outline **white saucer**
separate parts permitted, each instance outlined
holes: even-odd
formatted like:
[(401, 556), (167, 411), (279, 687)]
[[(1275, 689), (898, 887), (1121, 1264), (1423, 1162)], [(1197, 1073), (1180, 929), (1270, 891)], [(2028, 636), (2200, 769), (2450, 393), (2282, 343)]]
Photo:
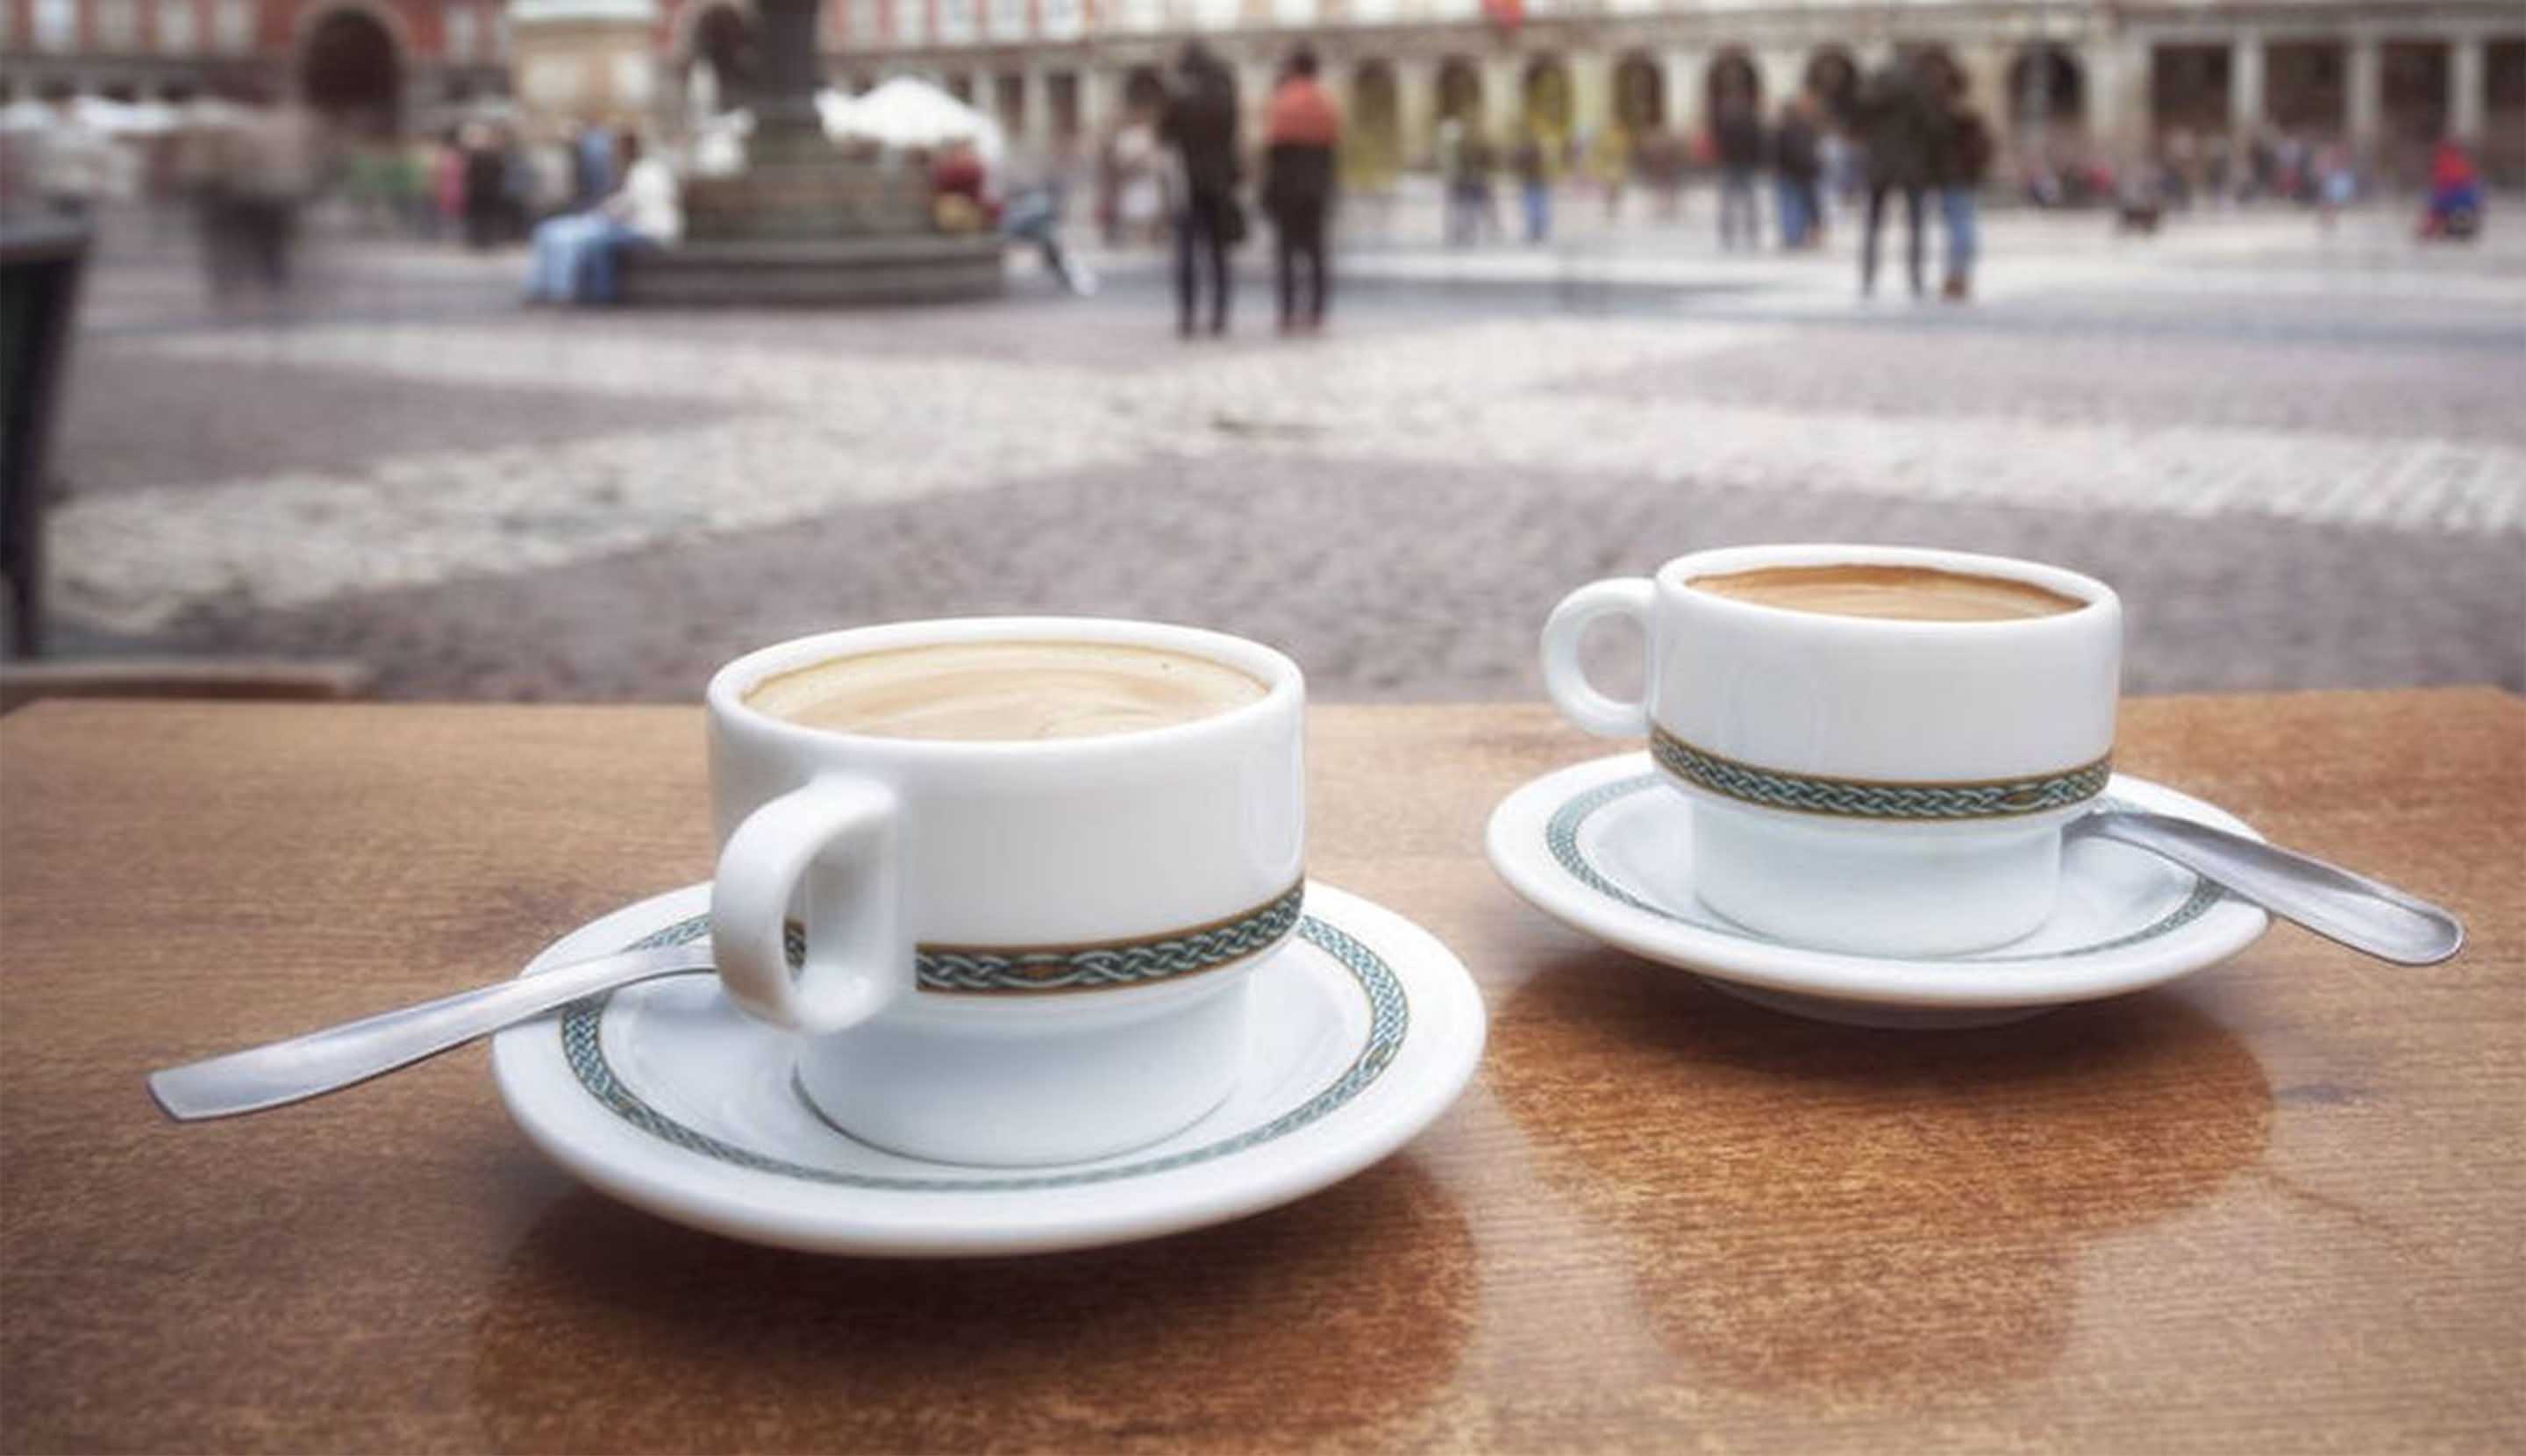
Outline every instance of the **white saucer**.
[[(2268, 929), (2267, 913), (2145, 851), (2089, 837), (2066, 848), (2059, 907), (2046, 926), (2018, 942), (1970, 956), (1927, 959), (1881, 958), (1798, 948), (1737, 926), (1704, 907), (1692, 892), (1692, 800), (1663, 781), (1647, 754), (1635, 752), (1581, 764), (1533, 780), (1503, 799), (1490, 820), (1486, 846), (1494, 869), (1517, 892), (1556, 920), (1636, 954), (1696, 973), (1720, 990), (1792, 1014), (1857, 1025), (1901, 1028), (1966, 1027), (2009, 1021), (2055, 1006), (2130, 992), (2170, 980), (2232, 956)], [(2147, 780), (2117, 773), (2105, 791), (2110, 798), (2251, 835), (2248, 826), (2217, 808)]]
[[(1077, 1248), (1149, 1237), (1252, 1214), (1327, 1186), (1383, 1158), (1439, 1117), (1470, 1079), (1485, 1040), (1486, 1009), (1464, 967), (1428, 931), (1367, 900), (1310, 881), (1298, 935), (1254, 974), (1250, 1060), (1237, 1092), (1192, 1127), (1157, 1144), (1092, 1163), (1015, 1171), (926, 1163), (856, 1142), (822, 1120), (794, 1087), (789, 1035), (738, 1013), (705, 974), (640, 984), (499, 1033), (492, 1066), (511, 1116), (547, 1154), (595, 1187), (666, 1218), (750, 1241), (827, 1253), (885, 1256), (981, 1256)], [(706, 933), (707, 884), (647, 899), (581, 928), (548, 947), (524, 973), (645, 943), (670, 943)]]

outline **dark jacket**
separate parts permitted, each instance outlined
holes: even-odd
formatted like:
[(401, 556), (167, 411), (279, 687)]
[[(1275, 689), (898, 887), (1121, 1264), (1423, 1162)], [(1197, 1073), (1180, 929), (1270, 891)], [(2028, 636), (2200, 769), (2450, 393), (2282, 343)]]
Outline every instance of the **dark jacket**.
[(1941, 187), (1980, 187), (1988, 175), (1994, 151), (1992, 133), (1976, 112), (1960, 109), (1950, 113), (1942, 145), (1933, 165), (1934, 182)]
[(1723, 113), (1713, 126), (1714, 150), (1723, 169), (1732, 172), (1752, 172), (1762, 165), (1764, 148), (1762, 126), (1754, 114), (1749, 108), (1736, 108)]
[(1945, 110), (1931, 93), (1928, 80), (1916, 67), (1898, 64), (1872, 75), (1862, 92), (1857, 109), (1860, 133), (1867, 149), (1867, 172), (1871, 185), (1912, 190), (1931, 186), (1950, 130)]
[(1340, 120), (1330, 99), (1312, 79), (1289, 79), (1275, 92), (1266, 122), (1266, 149), (1258, 200), (1265, 212), (1276, 219), (1294, 222), (1320, 216), (1329, 209), (1336, 191), (1336, 161)]
[(1774, 161), (1777, 172), (1784, 177), (1800, 181), (1814, 180), (1821, 171), (1816, 127), (1803, 116), (1793, 110), (1782, 121), (1775, 136)]
[(1233, 78), (1222, 64), (1207, 58), (1181, 65), (1160, 119), (1160, 134), (1182, 154), (1187, 186), (1196, 196), (1223, 197), (1233, 195), (1238, 180), (1238, 116)]

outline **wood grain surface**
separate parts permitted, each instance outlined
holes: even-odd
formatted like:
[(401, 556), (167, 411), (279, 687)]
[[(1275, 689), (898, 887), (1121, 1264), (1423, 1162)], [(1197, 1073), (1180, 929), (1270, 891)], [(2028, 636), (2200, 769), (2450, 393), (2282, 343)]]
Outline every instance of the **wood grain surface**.
[(681, 1230), (575, 1185), (508, 1124), (479, 1046), (348, 1093), (265, 1116), (178, 1128), (158, 1116), (141, 1083), (146, 1071), (492, 979), (588, 917), (708, 872), (701, 717), (694, 709), (44, 704), (0, 719), (0, 1436), (6, 1450), (1570, 1449), (2515, 1450), (2526, 1437), (2526, 703), (2489, 691), (2142, 700), (2126, 705), (2121, 765), (2228, 806), (2268, 833), (2455, 906), (2474, 933), (2458, 961), (2423, 972), (2378, 965), (2284, 926), (2231, 963), (2162, 989), (1980, 1032), (1892, 1033), (1820, 1027), (1750, 1008), (1556, 926), (1501, 887), (1479, 852), (1490, 806), (1533, 775), (1608, 750), (1533, 705), (1319, 709), (1312, 723), (1312, 871), (1427, 924), (1473, 968), (1494, 1022), (1484, 1072), (1449, 1116), (1386, 1164), (1293, 1207), (1140, 1246), (1025, 1260), (895, 1264), (791, 1256)]

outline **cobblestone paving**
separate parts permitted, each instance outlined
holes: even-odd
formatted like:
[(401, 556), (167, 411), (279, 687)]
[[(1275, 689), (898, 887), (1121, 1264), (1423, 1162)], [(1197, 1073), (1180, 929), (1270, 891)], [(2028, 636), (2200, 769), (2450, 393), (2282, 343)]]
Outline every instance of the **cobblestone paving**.
[(1007, 302), (956, 310), (847, 315), (530, 315), (501, 306), (510, 265), (381, 253), (344, 266), (369, 278), (283, 326), (197, 322), (147, 263), (105, 270), (64, 452), (77, 493), (55, 514), (55, 608), (86, 646), (360, 657), (397, 696), (690, 699), (712, 664), (760, 641), (825, 626), (917, 615), (1027, 610), (1141, 614), (1215, 625), (1288, 646), (1328, 698), (1532, 695), (1532, 634), (1561, 590), (1710, 543), (1805, 538), (1924, 541), (2033, 555), (2096, 572), (2132, 604), (2131, 686), (2147, 691), (2526, 679), (2526, 249), (2418, 255), (2379, 217), (2322, 243), (2293, 219), (2205, 222), (2160, 250), (2098, 245), (2094, 229), (1996, 219), (1988, 302), (1966, 309), (1850, 302), (1846, 259), (1722, 260), (1656, 233), (1617, 234), (1557, 255), (1366, 250), (1332, 337), (1281, 344), (1255, 326), (1262, 290), (1248, 286), (1242, 337), (1178, 346), (1148, 265), (1117, 260), (1097, 300), (1054, 300), (1026, 278)]

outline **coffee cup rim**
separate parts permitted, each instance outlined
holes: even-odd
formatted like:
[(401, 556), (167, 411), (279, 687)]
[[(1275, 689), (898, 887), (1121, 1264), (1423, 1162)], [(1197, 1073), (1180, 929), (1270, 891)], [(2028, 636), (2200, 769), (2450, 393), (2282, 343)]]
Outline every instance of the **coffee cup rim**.
[[(1854, 629), (1941, 633), (1987, 633), (2055, 630), (2120, 608), (2119, 596), (2104, 582), (2067, 569), (2018, 558), (1928, 547), (1856, 543), (1778, 543), (1715, 548), (1675, 557), (1656, 570), (1660, 586), (1716, 610), (1812, 624), (1826, 620)], [(1781, 607), (1692, 587), (1692, 578), (1769, 568), (1837, 566), (1912, 566), (1959, 575), (1979, 575), (2032, 585), (2079, 601), (2075, 609), (2037, 617), (1969, 621), (1840, 616)]]
[[(1256, 641), (1206, 628), (1136, 619), (1079, 617), (1006, 616), (927, 619), (848, 628), (792, 638), (753, 650), (718, 668), (705, 688), (708, 708), (762, 730), (804, 742), (844, 741), (866, 750), (910, 758), (1002, 760), (1055, 756), (1072, 759), (1156, 750), (1243, 731), (1250, 719), (1286, 709), (1303, 699), (1304, 674), (1289, 656)], [(988, 641), (1092, 642), (1182, 652), (1229, 667), (1265, 683), (1264, 696), (1194, 720), (1132, 731), (1058, 738), (1017, 739), (938, 739), (871, 734), (797, 724), (751, 706), (745, 695), (771, 677), (840, 658), (927, 646)]]

